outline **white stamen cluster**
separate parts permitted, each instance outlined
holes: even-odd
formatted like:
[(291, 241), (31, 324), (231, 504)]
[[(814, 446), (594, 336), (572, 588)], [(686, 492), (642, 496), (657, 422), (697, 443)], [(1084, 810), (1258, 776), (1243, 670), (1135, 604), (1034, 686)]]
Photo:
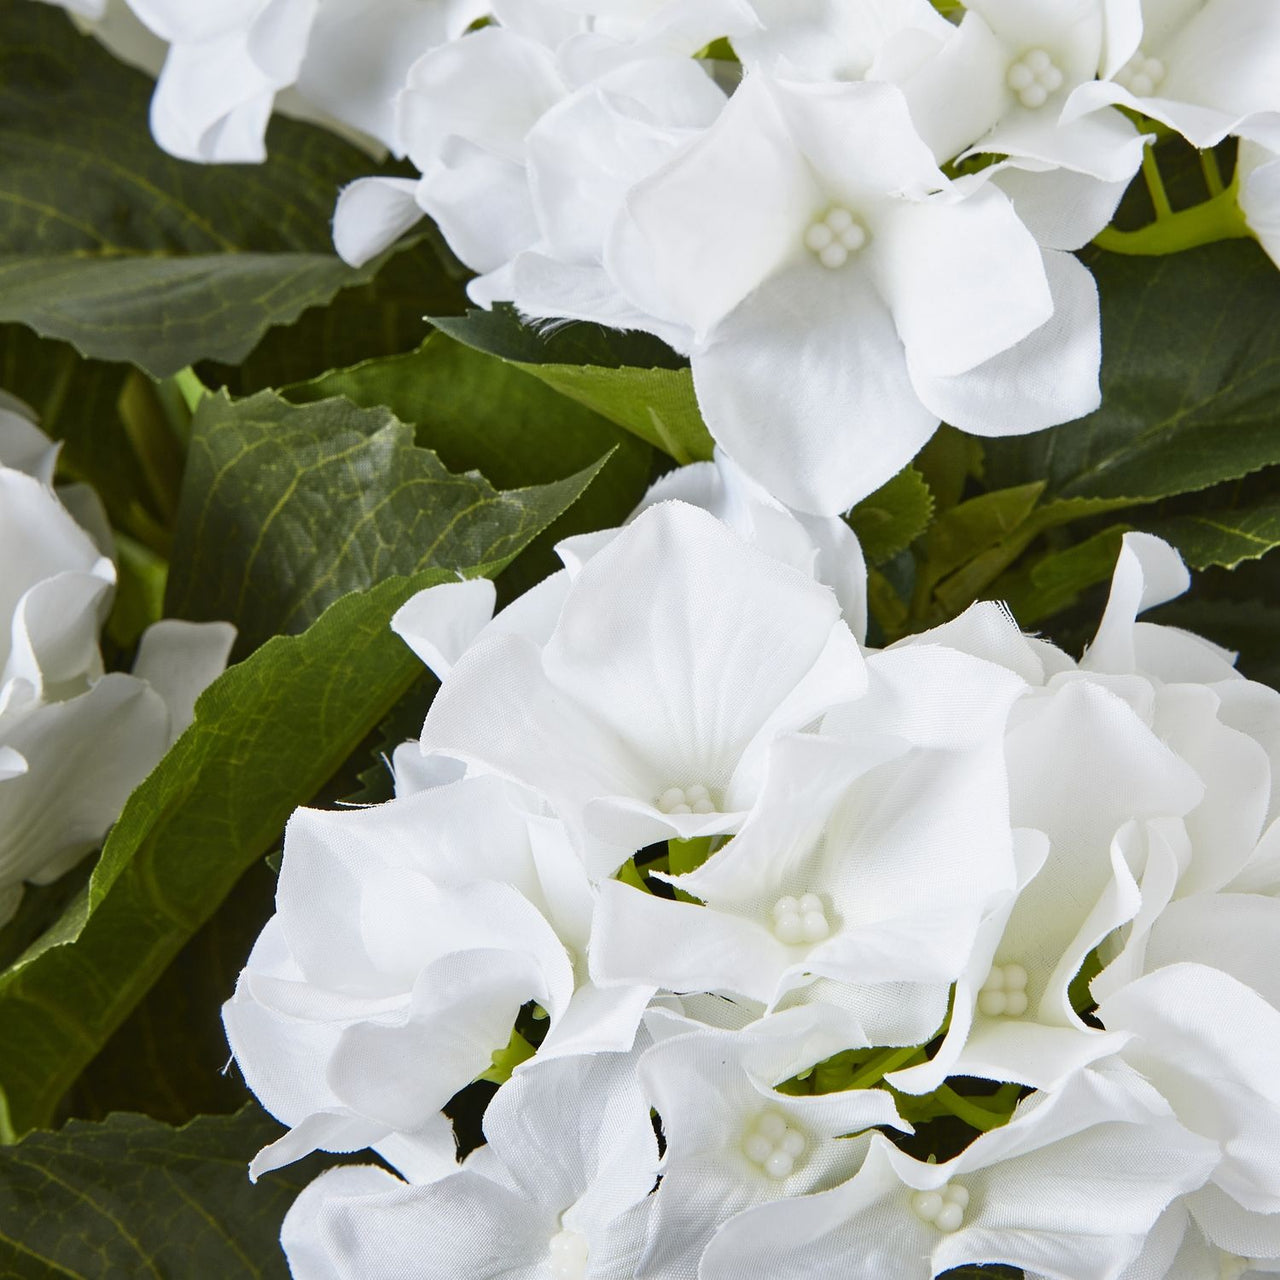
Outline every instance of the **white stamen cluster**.
[(773, 932), (779, 940), (789, 945), (818, 942), (827, 938), (831, 931), (821, 899), (814, 893), (806, 893), (799, 898), (789, 895), (782, 896), (773, 906)]
[(1167, 70), (1159, 58), (1147, 56), (1140, 49), (1115, 75), (1115, 81), (1137, 97), (1150, 96), (1163, 80)]
[(954, 1232), (963, 1224), (964, 1212), (970, 1201), (969, 1191), (961, 1185), (947, 1184), (935, 1191), (918, 1191), (911, 1196), (911, 1206), (915, 1213), (924, 1221), (947, 1233)]
[(768, 1176), (779, 1180), (787, 1178), (794, 1170), (796, 1162), (804, 1153), (808, 1145), (807, 1138), (801, 1130), (790, 1125), (785, 1117), (774, 1111), (765, 1111), (758, 1116), (744, 1138), (743, 1150), (748, 1159), (762, 1169)]
[(1018, 1017), (1025, 1013), (1028, 1007), (1028, 997), (1026, 991), (1028, 976), (1025, 968), (1017, 964), (993, 965), (979, 992), (977, 1006), (982, 1013), (991, 1016), (1002, 1016)]
[(716, 812), (716, 806), (708, 789), (703, 784), (695, 784), (686, 788), (672, 786), (663, 791), (656, 799), (655, 804), (660, 811), (667, 814), (707, 814)]
[(588, 1257), (588, 1244), (585, 1238), (577, 1232), (562, 1230), (550, 1239), (548, 1264), (550, 1276), (555, 1280), (585, 1280)]
[(1051, 94), (1062, 86), (1064, 78), (1062, 72), (1044, 49), (1037, 48), (1029, 51), (1010, 65), (1006, 78), (1007, 85), (1018, 97), (1023, 106), (1033, 109), (1043, 106)]
[(814, 221), (807, 229), (804, 239), (805, 245), (818, 259), (823, 266), (833, 270), (844, 266), (850, 256), (864, 247), (870, 237), (865, 226), (848, 208), (837, 205), (829, 209), (823, 217)]

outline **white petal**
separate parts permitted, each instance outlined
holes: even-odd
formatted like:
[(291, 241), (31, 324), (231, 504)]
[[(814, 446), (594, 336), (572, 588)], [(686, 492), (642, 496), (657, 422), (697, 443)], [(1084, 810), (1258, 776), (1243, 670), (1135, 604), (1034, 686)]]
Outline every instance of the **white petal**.
[(664, 900), (613, 880), (602, 884), (590, 952), (594, 977), (601, 983), (647, 984), (674, 990), (726, 990), (767, 1003), (775, 999), (781, 977), (791, 959), (790, 949), (777, 941), (762, 923), (691, 904)]
[(679, 321), (702, 335), (781, 265), (805, 251), (801, 240), (809, 221), (826, 200), (811, 169), (797, 149), (764, 82), (748, 76), (713, 126), (669, 163), (631, 190), (606, 252), (605, 264), (624, 293), (641, 309), (663, 320)]
[(0, 466), (21, 471), (37, 479), (47, 486), (52, 487), (59, 446), (36, 425), (32, 411), (24, 403), (5, 393), (0, 402)]
[(1244, 1207), (1263, 1214), (1280, 1212), (1280, 1176), (1273, 1156), (1280, 1139), (1280, 1098), (1274, 1064), (1280, 1051), (1280, 1013), (1244, 984), (1216, 970), (1199, 964), (1177, 963), (1145, 976), (1109, 997), (1100, 1007), (1099, 1016), (1108, 1027), (1131, 1032), (1138, 1038), (1123, 1055), (1169, 1098), (1184, 1125), (1222, 1144), (1223, 1160), (1212, 1179)]
[(424, 216), (416, 200), (418, 181), (400, 178), (369, 177), (356, 180), (341, 190), (334, 212), (334, 246), (339, 256), (351, 267), (360, 267), (388, 248)]
[(1045, 250), (1044, 267), (1055, 300), (1052, 319), (1010, 349), (967, 372), (952, 378), (939, 377), (911, 367), (911, 383), (920, 400), (941, 418), (962, 429), (983, 436), (1019, 435), (1079, 418), (1097, 408), (1101, 401), (1099, 379), (1101, 344), (1097, 289), (1087, 268), (1069, 254)]
[(1083, 669), (1122, 673), (1135, 671), (1133, 627), (1138, 614), (1180, 595), (1190, 586), (1190, 575), (1178, 551), (1160, 538), (1139, 532), (1125, 534), (1113, 577), (1107, 606), (1093, 642), (1081, 663)]
[(497, 591), (490, 579), (480, 578), (435, 586), (418, 593), (403, 605), (392, 618), (391, 627), (438, 678), (443, 680), (480, 631), (492, 620)]
[(1274, 941), (1280, 934), (1280, 900), (1260, 894), (1211, 893), (1197, 895), (1170, 903), (1152, 926), (1145, 960), (1148, 971), (1181, 962), (1193, 962), (1223, 971), (1252, 989), (1280, 1010), (1280, 969), (1276, 967)]
[(693, 354), (693, 375), (700, 408), (713, 435), (740, 467), (792, 508), (821, 515), (837, 515), (885, 483), (912, 459), (937, 428), (939, 417), (921, 404), (908, 374), (906, 355), (889, 311), (857, 263), (832, 272), (810, 258), (771, 278), (717, 326), (709, 346)]
[(256, 163), (265, 160), (264, 134), (278, 84), (253, 65), (247, 56), (243, 34), (233, 33), (201, 45), (176, 44), (171, 46), (151, 104), (150, 123), (156, 142), (173, 156), (197, 162)]
[(1039, 249), (1004, 195), (988, 184), (959, 202), (936, 201), (899, 205), (877, 222), (867, 255), (878, 289), (889, 307), (912, 369), (943, 377), (961, 374), (1014, 346), (1050, 319), (1055, 310)]
[(1129, 184), (1128, 178), (1109, 183), (1065, 168), (1042, 170), (1007, 164), (992, 175), (993, 180), (1011, 198), (1017, 215), (1043, 248), (1072, 251), (1082, 248), (1109, 224)]
[(27, 761), (28, 771), (0, 782), (0, 878), (9, 883), (24, 879), (48, 884), (100, 842), (119, 814), (130, 793), (160, 759), (166, 743), (167, 713), (161, 698), (140, 681), (124, 674), (109, 674), (79, 697), (36, 707), (6, 732), (7, 744)]
[(634, 1057), (604, 1054), (545, 1063), (536, 1058), (500, 1089), (485, 1111), (484, 1129), (491, 1151), (502, 1161), (508, 1174), (529, 1200), (559, 1209), (573, 1205), (573, 1228), (599, 1230), (649, 1194), (657, 1177), (658, 1151), (649, 1106), (640, 1089)]
[(167, 618), (150, 626), (141, 638), (133, 670), (135, 676), (147, 682), (163, 699), (169, 711), (169, 740), (171, 745), (191, 723), (197, 698), (224, 671), (236, 634), (235, 628), (226, 622), (190, 623)]
[(1106, 182), (1124, 182), (1136, 173), (1141, 164), (1145, 138), (1117, 109), (1103, 107), (1073, 121), (1059, 123), (1051, 110), (1046, 113), (1020, 108), (1011, 112), (973, 149), (1068, 168)]

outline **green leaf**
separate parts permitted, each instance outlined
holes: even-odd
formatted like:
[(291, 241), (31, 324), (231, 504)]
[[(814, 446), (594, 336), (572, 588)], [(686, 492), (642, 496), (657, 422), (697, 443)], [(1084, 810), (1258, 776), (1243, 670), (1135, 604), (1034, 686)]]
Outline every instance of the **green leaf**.
[(1114, 525), (1070, 547), (1048, 553), (1017, 571), (997, 579), (991, 589), (991, 594), (1007, 603), (1020, 625), (1026, 628), (1071, 606), (1087, 588), (1112, 577), (1124, 534), (1130, 526)]
[[(309, 801), (422, 673), (421, 664), (388, 627), (394, 611), (419, 589), (456, 578), (450, 572), (429, 569), (341, 597), (300, 636), (276, 636), (217, 680), (197, 702), (195, 722), (127, 802), (85, 890), (37, 943), (0, 975), (0, 1104), (0, 1135), (11, 1137), (50, 1121), (59, 1099), (197, 928), (210, 916), (242, 874), (271, 847), (293, 807)], [(494, 502), (496, 521), (457, 558), (462, 569), (496, 571), (588, 484), (590, 474)], [(429, 549), (407, 543), (422, 565)], [(403, 427), (386, 442), (397, 448)]]
[(921, 573), (931, 583), (944, 577), (1005, 538), (1029, 518), (1044, 490), (1042, 481), (988, 492), (951, 508), (936, 520), (921, 539), (919, 549), (923, 562)]
[(667, 453), (682, 464), (712, 457), (713, 442), (698, 409), (690, 368), (680, 357), (647, 335), (617, 333), (595, 325), (573, 324), (544, 337), (518, 320), (510, 309), (495, 308), (493, 312), (469, 312), (465, 318), (433, 318), (435, 326), (466, 344), (506, 359), (570, 398), (590, 408)]
[(658, 339), (643, 332), (617, 330), (579, 321), (540, 328), (523, 322), (510, 304), (500, 304), (489, 310), (469, 309), (464, 316), (429, 316), (431, 324), (467, 345), (517, 364), (590, 365), (605, 368), (664, 368), (677, 371), (688, 367), (688, 361)]
[(579, 502), (554, 523), (507, 573), (519, 575), (521, 586), (531, 585), (559, 566), (551, 547), (561, 537), (621, 524), (641, 498), (649, 482), (654, 456), (651, 448), (604, 417), (563, 396), (517, 366), (459, 343), (443, 333), (435, 333), (416, 351), (338, 371), (281, 392), (294, 404), (340, 395), (365, 408), (385, 406), (402, 421), (413, 424), (418, 445), (434, 450), (450, 470), (477, 469), (499, 488), (546, 482), (612, 453), (606, 465)]
[(281, 1128), (254, 1105), (232, 1116), (200, 1117), (178, 1130), (141, 1115), (116, 1114), (102, 1124), (74, 1121), (59, 1132), (38, 1132), (0, 1154), (0, 1272), (14, 1280), (101, 1280), (111, 1277), (198, 1277), (202, 1280), (286, 1280), (288, 1272), (278, 1239), (281, 1222), (296, 1195), (321, 1169), (315, 1158), (272, 1175), (255, 1186), (249, 1183), (245, 1166), (257, 1149), (280, 1136)]
[(856, 505), (845, 517), (858, 536), (865, 556), (871, 565), (882, 564), (911, 544), (928, 526), (934, 510), (933, 495), (922, 474), (914, 466), (908, 466), (875, 492)]
[(268, 131), (269, 162), (259, 166), (200, 166), (168, 158), (153, 142), (147, 122), (152, 82), (75, 29), (54, 7), (22, 0), (0, 0), (0, 320), (20, 322), (102, 360), (132, 362), (156, 376), (166, 376), (203, 357), (235, 363), (248, 354), (269, 326), (291, 323), (307, 308), (329, 301), (341, 288), (373, 279), (382, 260), (353, 271), (331, 251), (330, 222), (338, 188), (369, 170), (369, 158), (328, 131), (278, 118)]
[(1214, 566), (1233, 568), (1243, 561), (1259, 558), (1280, 544), (1280, 500), (1274, 499), (1241, 508), (1188, 514), (1144, 523), (1143, 528), (1171, 542), (1177, 547), (1191, 568), (1199, 570)]
[(1, 325), (0, 330), (0, 386), (29, 404), (35, 411), (45, 432), (64, 443), (58, 466), (63, 478), (90, 483), (100, 496), (115, 526), (128, 528), (137, 510), (153, 524), (162, 517), (152, 498), (142, 466), (133, 451), (117, 407), (130, 371), (127, 367), (83, 359), (70, 345), (42, 339), (20, 325)]
[(451, 259), (448, 249), (432, 227), (387, 258), (371, 282), (345, 288), (327, 305), (308, 310), (292, 325), (270, 329), (247, 358), (237, 366), (203, 363), (199, 370), (207, 386), (225, 386), (237, 396), (315, 379), (330, 370), (345, 368), (377, 358), (414, 351), (431, 329), (424, 316), (462, 311), (466, 306), (465, 281), (472, 274)]
[(959, 503), (970, 478), (982, 478), (985, 448), (980, 440), (944, 424), (937, 431), (917, 456), (913, 464), (920, 472), (933, 493), (938, 511), (945, 511)]
[[(277, 876), (263, 859), (251, 865), (208, 921), (190, 938), (77, 1079), (59, 1107), (55, 1116), (104, 1121), (112, 1112), (137, 1111), (170, 1124), (182, 1124), (200, 1114), (225, 1114), (241, 1108), (250, 1096), (238, 1072), (225, 1070), (228, 1052), (220, 1014), (253, 945), (273, 911)], [(419, 722), (428, 700), (419, 698)]]
[(1096, 277), (1101, 296), (1103, 345), (1102, 408), (1084, 419), (1029, 436), (987, 441), (987, 479), (1000, 487), (1043, 479), (1051, 496), (1099, 497), (1144, 502), (1200, 489), (1280, 462), (1280, 327), (1274, 322), (1280, 303), (1280, 278), (1257, 244), (1230, 241), (1151, 260), (1090, 251), (1085, 256)]
[(496, 572), (579, 496), (592, 476), (580, 475), (543, 487), (499, 492), (477, 473), (451, 474), (433, 452), (415, 447), (413, 430), (384, 408), (362, 409), (341, 398), (295, 407), (269, 391), (240, 402), (222, 394), (205, 397), (196, 413), (174, 542), (166, 613), (194, 620), (228, 619), (240, 629), (237, 652), (246, 653), (275, 633), (297, 634), (311, 624), (333, 600), (393, 575), (439, 566), (451, 577)]
[(1050, 501), (1039, 506), (1005, 536), (948, 575), (932, 588), (932, 601), (921, 599), (917, 601), (918, 614), (915, 622), (922, 626), (930, 625), (958, 615), (976, 600), (990, 593), (993, 584), (1023, 553), (1038, 537), (1050, 530), (1130, 505), (1126, 499), (1094, 499), (1070, 498)]

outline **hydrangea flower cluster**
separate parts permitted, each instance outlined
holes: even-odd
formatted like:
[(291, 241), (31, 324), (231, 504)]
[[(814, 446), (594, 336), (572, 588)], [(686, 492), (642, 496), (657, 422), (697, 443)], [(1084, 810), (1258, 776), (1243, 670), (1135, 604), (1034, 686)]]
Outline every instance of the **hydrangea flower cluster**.
[(0, 924), (14, 915), (26, 882), (45, 885), (63, 874), (103, 838), (130, 793), (190, 722), (196, 696), (224, 669), (235, 631), (224, 623), (194, 624), (169, 619), (150, 626), (141, 641), (132, 674), (104, 672), (98, 637), (110, 607), (116, 581), (110, 526), (93, 491), (83, 486), (52, 488), (58, 448), (34, 423), (26, 406), (5, 396), (0, 408), (0, 616), (7, 623), (0, 635)]
[[(403, 607), (394, 626), (443, 681), (420, 736), (395, 754), (396, 799), (363, 810), (296, 812), (288, 827), (276, 908), (223, 1014), (236, 1059), (257, 1096), (290, 1130), (256, 1158), (257, 1173), (316, 1151), (374, 1150), (390, 1168), (351, 1164), (325, 1173), (298, 1198), (282, 1235), (294, 1275), (304, 1280), (377, 1276), (691, 1280), (847, 1276), (927, 1280), (964, 1263), (1004, 1263), (1059, 1280), (1223, 1277), (1280, 1270), (1280, 991), (1274, 959), (1280, 877), (1280, 694), (1242, 677), (1214, 644), (1137, 616), (1188, 585), (1178, 554), (1151, 535), (1127, 535), (1096, 638), (1081, 661), (1020, 629), (1002, 606), (978, 603), (953, 622), (878, 651), (863, 645), (864, 572), (855, 540), (841, 521), (791, 515), (723, 456), (662, 480), (627, 526), (561, 544), (562, 570), (495, 615), (492, 585), (471, 580), (432, 588)], [(480, 1076), (502, 1082), (483, 1117), (486, 1143), (460, 1162), (445, 1105)]]
[[(1235, 134), (1249, 141), (1234, 216), (1276, 254), (1280, 131), (1280, 11), (1267, 0), (974, 0), (945, 17), (927, 0), (277, 0), (194, 7), (183, 0), (127, 0), (129, 13), (169, 45), (152, 108), (155, 137), (174, 154), (204, 161), (261, 160), (266, 121), (275, 102), (359, 131), (413, 162), (420, 178), (363, 178), (344, 191), (334, 218), (337, 251), (355, 265), (368, 261), (428, 213), (476, 278), (469, 293), (482, 306), (508, 300), (527, 316), (650, 331), (690, 358), (699, 405), (713, 436), (749, 474), (794, 508), (828, 515), (849, 507), (900, 471), (943, 421), (982, 436), (1018, 435), (1076, 419), (1097, 407), (1100, 348), (1096, 289), (1073, 253), (1105, 229), (1155, 130), (1172, 129), (1202, 149)], [(106, 0), (60, 0), (88, 17), (111, 17)]]

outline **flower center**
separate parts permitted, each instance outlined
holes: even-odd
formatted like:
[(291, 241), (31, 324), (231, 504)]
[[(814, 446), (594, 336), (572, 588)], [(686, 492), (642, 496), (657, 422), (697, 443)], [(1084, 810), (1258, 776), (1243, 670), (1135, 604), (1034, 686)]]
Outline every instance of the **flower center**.
[(585, 1238), (577, 1232), (562, 1230), (551, 1238), (549, 1245), (549, 1274), (556, 1280), (584, 1280), (588, 1261), (588, 1244)]
[(823, 217), (812, 222), (804, 235), (804, 243), (824, 267), (834, 270), (844, 266), (851, 255), (864, 247), (869, 238), (868, 229), (848, 208), (837, 205), (829, 209)]
[(1024, 54), (1010, 65), (1006, 78), (1007, 85), (1018, 97), (1023, 106), (1032, 109), (1043, 106), (1051, 94), (1061, 87), (1064, 79), (1062, 71), (1058, 68), (1047, 51), (1036, 47)]
[(703, 784), (695, 784), (686, 788), (672, 786), (663, 791), (655, 800), (656, 807), (662, 812), (668, 814), (708, 814), (718, 811), (708, 789)]
[(744, 1137), (742, 1149), (747, 1158), (772, 1178), (782, 1180), (791, 1175), (798, 1160), (808, 1148), (808, 1141), (803, 1131), (791, 1125), (784, 1116), (775, 1111), (765, 1111), (758, 1116)]
[(962, 1186), (948, 1183), (936, 1191), (918, 1191), (911, 1196), (911, 1207), (922, 1220), (945, 1233), (955, 1232), (963, 1223), (965, 1210), (969, 1204), (970, 1196), (968, 1190)]
[(1159, 58), (1147, 56), (1140, 49), (1115, 75), (1115, 81), (1138, 97), (1150, 96), (1163, 80), (1166, 74), (1166, 68)]
[(831, 930), (822, 901), (816, 894), (806, 893), (799, 898), (789, 895), (781, 896), (772, 909), (774, 934), (781, 941), (789, 945), (820, 942), (830, 936)]
[(1026, 970), (1019, 964), (994, 965), (979, 991), (977, 1006), (982, 1013), (991, 1016), (1019, 1017), (1028, 1009), (1028, 998), (1026, 992), (1028, 977)]

